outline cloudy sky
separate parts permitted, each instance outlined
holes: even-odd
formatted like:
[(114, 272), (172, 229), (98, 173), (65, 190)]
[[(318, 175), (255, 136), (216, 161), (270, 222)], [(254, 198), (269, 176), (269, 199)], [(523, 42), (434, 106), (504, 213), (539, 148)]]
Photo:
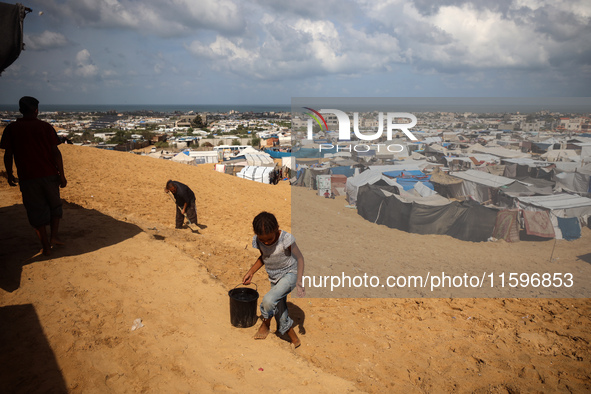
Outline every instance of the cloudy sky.
[(23, 95), (34, 95), (46, 104), (289, 104), (292, 97), (548, 97), (591, 96), (591, 1), (483, 0), (414, 0), (252, 0), (22, 0), (22, 4), (34, 10), (24, 19), (26, 51), (0, 76), (0, 104), (13, 104)]

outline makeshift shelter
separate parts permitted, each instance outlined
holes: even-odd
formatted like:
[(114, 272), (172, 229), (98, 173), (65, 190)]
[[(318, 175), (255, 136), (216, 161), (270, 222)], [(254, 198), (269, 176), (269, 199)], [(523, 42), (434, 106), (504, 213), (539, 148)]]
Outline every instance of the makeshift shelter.
[(462, 195), (462, 186), (463, 180), (449, 175), (445, 173), (438, 168), (435, 168), (431, 174), (430, 182), (434, 185), (434, 190), (442, 196), (448, 198)]
[(330, 173), (334, 175), (343, 175), (346, 177), (351, 177), (355, 175), (356, 167), (350, 165), (348, 166), (341, 166), (331, 167), (330, 169)]
[(422, 200), (423, 204), (416, 201), (408, 201), (404, 197), (386, 190), (382, 186), (367, 184), (359, 187), (357, 206), (359, 214), (367, 220), (393, 228), (417, 234), (435, 234), (448, 235), (461, 240), (479, 242), (488, 240), (493, 232), (498, 211), (483, 206), (473, 201), (455, 202), (444, 201), (439, 197), (431, 202), (427, 199)]
[(556, 168), (553, 179), (556, 183), (556, 187), (557, 191), (563, 191), (572, 192), (586, 196), (591, 193), (591, 163), (584, 166), (578, 166), (574, 168), (574, 171), (561, 171), (559, 167)]
[(270, 174), (274, 171), (274, 167), (258, 166), (245, 166), (241, 171), (236, 174), (237, 177), (263, 183), (270, 184)]
[(516, 181), (513, 179), (507, 178), (500, 176), (496, 176), (485, 172), (474, 170), (469, 170), (461, 172), (451, 172), (450, 175), (463, 180), (461, 190), (462, 196), (468, 196), (481, 203), (491, 201), (496, 197), (497, 191), (500, 187), (508, 185)]
[(575, 195), (562, 193), (547, 196), (517, 197), (517, 207), (524, 210), (531, 211), (546, 211), (549, 215), (557, 239), (563, 239), (563, 231), (568, 232), (567, 239), (575, 239), (573, 234), (577, 234), (577, 228), (580, 237), (580, 228), (581, 224), (588, 224), (591, 213), (591, 199)]
[(296, 158), (292, 156), (286, 156), (281, 158), (281, 163), (282, 167), (287, 167), (291, 170), (295, 170), (296, 168)]
[(193, 161), (197, 164), (205, 164), (209, 163), (211, 164), (218, 163), (219, 159), (219, 157), (218, 152), (214, 151), (189, 151), (189, 156), (195, 160)]
[(430, 176), (425, 174), (419, 170), (404, 170), (402, 171), (392, 171), (382, 172), (386, 176), (395, 179), (397, 184), (403, 187), (404, 191), (415, 190), (420, 195), (424, 197), (435, 194), (433, 185), (429, 182)]
[(297, 171), (296, 176), (296, 180), (292, 180), (292, 185), (297, 186), (301, 186), (316, 190), (317, 186), (316, 176), (321, 175), (329, 174), (329, 169), (327, 168), (323, 169), (315, 168), (302, 167)]
[(172, 160), (173, 161), (186, 164), (191, 164), (193, 163), (195, 159), (189, 156), (188, 153), (184, 152), (180, 152), (173, 157)]
[(403, 188), (393, 179), (382, 174), (386, 171), (419, 170), (418, 166), (411, 164), (407, 165), (376, 166), (369, 167), (369, 169), (353, 177), (347, 178), (346, 191), (347, 199), (350, 205), (355, 205), (357, 200), (357, 194), (360, 187), (367, 184), (373, 184), (379, 181), (388, 185), (397, 187), (401, 189)]
[[(554, 185), (554, 182), (530, 177), (525, 177), (509, 185), (500, 187), (498, 191), (507, 196), (513, 198), (521, 196), (550, 195), (554, 193), (553, 189)], [(512, 202), (511, 204), (507, 204), (507, 206), (513, 206)]]
[(0, 74), (7, 68), (17, 59), (24, 48), (23, 39), (23, 23), (26, 14), (32, 10), (25, 7), (21, 4), (11, 4), (0, 2)]
[(222, 164), (229, 164), (237, 166), (269, 166), (274, 167), (275, 163), (272, 157), (268, 154), (263, 152), (259, 152), (255, 150), (256, 153), (248, 153), (240, 154), (224, 160)]
[(568, 162), (570, 161), (575, 162), (579, 162), (581, 158), (580, 154), (577, 154), (576, 150), (568, 149), (559, 149), (555, 150), (550, 150), (540, 156), (542, 158), (550, 162), (555, 162), (564, 161)]
[(546, 172), (550, 172), (553, 164), (546, 161), (536, 160), (529, 158), (518, 158), (516, 159), (503, 159), (502, 162), (505, 166), (502, 176), (509, 178), (522, 178), (530, 175), (539, 178), (549, 178), (546, 176), (536, 176), (539, 172), (540, 169), (547, 169)]
[(482, 146), (478, 147), (474, 147), (471, 151), (477, 153), (482, 153), (491, 155), (496, 156), (502, 159), (518, 158), (522, 158), (531, 157), (531, 155), (527, 153), (524, 153), (519, 150), (508, 149), (501, 147), (495, 147)]
[(537, 210), (541, 209), (551, 211), (552, 214), (559, 217), (575, 217), (587, 219), (591, 214), (591, 200), (590, 198), (564, 193), (555, 194), (546, 196), (517, 197), (518, 207), (522, 209)]

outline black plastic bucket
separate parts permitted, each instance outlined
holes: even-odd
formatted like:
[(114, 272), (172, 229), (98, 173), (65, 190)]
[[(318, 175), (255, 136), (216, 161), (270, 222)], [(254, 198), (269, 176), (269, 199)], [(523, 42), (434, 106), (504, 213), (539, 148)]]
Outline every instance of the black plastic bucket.
[(230, 300), (230, 313), (231, 323), (234, 327), (245, 328), (253, 326), (256, 322), (258, 318), (257, 315), (257, 308), (259, 295), (257, 286), (253, 283), (256, 289), (245, 287), (236, 287), (228, 292)]

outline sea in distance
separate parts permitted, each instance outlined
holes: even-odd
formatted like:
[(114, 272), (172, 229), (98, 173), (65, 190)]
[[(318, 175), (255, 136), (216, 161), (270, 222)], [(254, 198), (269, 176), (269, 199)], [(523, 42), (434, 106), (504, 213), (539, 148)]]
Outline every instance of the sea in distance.
[[(195, 112), (226, 113), (233, 110), (240, 112), (253, 112), (257, 113), (266, 112), (291, 112), (291, 105), (239, 105), (223, 104), (218, 105), (210, 104), (206, 105), (200, 104), (164, 104), (160, 105), (150, 104), (52, 104), (43, 104), (41, 101), (39, 108), (41, 112), (87, 112), (106, 112), (110, 111), (125, 112), (151, 111), (159, 113), (172, 113), (176, 112), (187, 113), (191, 111)], [(0, 111), (18, 111), (18, 102), (12, 105), (4, 104), (0, 104)]]
[[(40, 112), (106, 112), (110, 111), (125, 112), (151, 111), (157, 113), (190, 113), (226, 113), (233, 110), (241, 113), (250, 112), (258, 113), (269, 112), (306, 112), (308, 107), (316, 110), (332, 108), (347, 111), (375, 111), (419, 113), (423, 112), (490, 113), (518, 113), (525, 114), (543, 111), (565, 114), (591, 114), (591, 97), (545, 98), (418, 98), (347, 98), (299, 97), (292, 99), (291, 105), (287, 104), (162, 104), (50, 104), (40, 103)], [(18, 111), (18, 103), (13, 104), (0, 104), (0, 111)]]

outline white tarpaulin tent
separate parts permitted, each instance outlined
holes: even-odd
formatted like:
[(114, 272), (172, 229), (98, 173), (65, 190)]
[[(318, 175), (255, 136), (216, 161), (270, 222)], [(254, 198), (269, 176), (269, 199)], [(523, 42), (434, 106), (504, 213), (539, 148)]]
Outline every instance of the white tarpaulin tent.
[(520, 208), (525, 209), (529, 207), (536, 207), (552, 211), (553, 214), (560, 217), (572, 217), (585, 218), (591, 215), (591, 199), (575, 195), (564, 193), (560, 193), (558, 194), (543, 196), (521, 197), (517, 197)]
[(450, 172), (450, 175), (454, 176), (463, 180), (473, 182), (482, 185), (496, 188), (510, 184), (516, 180), (500, 176), (493, 175), (489, 173), (481, 171), (475, 170), (468, 170), (466, 171)]
[(577, 145), (581, 147), (581, 160), (586, 163), (591, 163), (591, 143), (578, 143), (574, 145)]
[(182, 163), (189, 164), (193, 162), (194, 160), (195, 159), (191, 157), (183, 152), (180, 152), (172, 158), (173, 161)]
[(515, 180), (501, 176), (489, 174), (491, 173), (475, 170), (451, 172), (448, 174), (464, 181), (461, 186), (461, 192), (463, 196), (470, 196), (475, 200), (481, 203), (488, 201), (491, 199), (490, 189), (496, 189), (513, 183)]
[(214, 151), (190, 151), (189, 156), (194, 159), (197, 164), (212, 163), (218, 163), (218, 152)]
[(372, 166), (367, 170), (353, 177), (347, 178), (346, 189), (347, 199), (350, 205), (355, 205), (357, 200), (358, 188), (366, 184), (373, 184), (381, 180), (392, 186), (398, 186), (402, 191), (402, 186), (398, 185), (394, 179), (385, 176), (382, 172), (395, 171), (402, 171), (419, 170), (418, 166), (414, 164), (407, 164), (403, 165), (375, 166)]
[(270, 174), (274, 169), (274, 167), (256, 166), (245, 166), (241, 171), (236, 174), (236, 176), (241, 178), (269, 184), (270, 182)]
[(484, 146), (477, 148), (477, 147), (472, 149), (472, 152), (488, 154), (492, 155), (497, 156), (504, 159), (509, 158), (518, 158), (531, 157), (531, 155), (527, 153), (524, 153), (518, 150), (509, 149), (501, 147), (485, 147)]
[(272, 158), (269, 154), (265, 153), (259, 153), (261, 152), (257, 153), (247, 153), (244, 155), (246, 159), (248, 166), (274, 166), (274, 162)]
[(282, 166), (285, 166), (291, 169), (291, 170), (295, 170), (296, 168), (296, 158), (293, 156), (287, 156), (281, 158), (282, 162)]

